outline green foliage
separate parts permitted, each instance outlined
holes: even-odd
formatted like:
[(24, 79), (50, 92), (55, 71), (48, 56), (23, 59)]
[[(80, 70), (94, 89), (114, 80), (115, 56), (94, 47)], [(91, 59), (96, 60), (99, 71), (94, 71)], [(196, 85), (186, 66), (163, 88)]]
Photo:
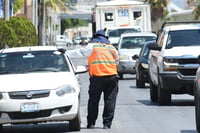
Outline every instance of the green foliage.
[(154, 20), (154, 22), (160, 19), (162, 19), (168, 14), (168, 10), (167, 12), (166, 8), (169, 2), (169, 0), (145, 0), (145, 3), (146, 1), (149, 5), (150, 3), (151, 9), (151, 18), (153, 22)]
[(34, 26), (30, 21), (24, 18), (20, 17), (11, 17), (9, 21), (4, 21), (6, 20), (1, 19), (0, 24), (0, 40), (1, 38), (0, 44), (0, 48), (3, 48), (6, 44), (10, 47), (17, 47), (24, 46), (37, 45), (38, 43), (38, 38), (35, 27)]
[(196, 21), (198, 18), (199, 20), (200, 14), (200, 3), (196, 4), (196, 6), (194, 10), (193, 11), (193, 12), (195, 16)]
[(8, 25), (4, 19), (0, 19), (0, 41), (1, 39), (0, 44), (0, 49), (6, 47), (4, 46), (9, 44), (11, 45), (14, 45), (17, 40), (17, 35), (16, 35), (14, 30)]
[(23, 7), (24, 1), (25, 0), (14, 0), (14, 12), (17, 12), (20, 8), (21, 10), (22, 5)]
[(61, 22), (61, 34), (64, 33), (65, 29), (77, 27), (82, 26), (87, 26), (88, 24), (87, 20), (77, 19), (62, 19)]
[(68, 0), (46, 0), (46, 6), (49, 7), (50, 7), (56, 11), (57, 10), (57, 6), (58, 7), (63, 10), (65, 11), (67, 9), (64, 3), (65, 2), (67, 2), (68, 5), (70, 5), (70, 1)]

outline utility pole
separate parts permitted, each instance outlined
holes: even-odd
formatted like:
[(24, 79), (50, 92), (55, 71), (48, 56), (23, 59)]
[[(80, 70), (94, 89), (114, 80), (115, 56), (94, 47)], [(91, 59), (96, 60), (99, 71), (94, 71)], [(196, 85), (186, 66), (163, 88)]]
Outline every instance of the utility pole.
[(42, 17), (43, 21), (42, 34), (43, 36), (42, 41), (42, 45), (46, 45), (46, 0), (44, 0), (43, 5), (43, 19)]
[(10, 13), (10, 0), (4, 0), (5, 4), (4, 2), (5, 7), (4, 5), (5, 9), (4, 14), (5, 21), (9, 21)]
[(28, 18), (27, 11), (27, 0), (24, 0), (24, 13), (26, 17), (27, 18)]
[(39, 45), (43, 46), (41, 45), (46, 45), (45, 42), (46, 33), (45, 30), (46, 29), (45, 25), (46, 21), (45, 14), (46, 14), (45, 11), (46, 13), (45, 4), (45, 0), (39, 0), (38, 3), (38, 7), (39, 5), (38, 10), (38, 31)]

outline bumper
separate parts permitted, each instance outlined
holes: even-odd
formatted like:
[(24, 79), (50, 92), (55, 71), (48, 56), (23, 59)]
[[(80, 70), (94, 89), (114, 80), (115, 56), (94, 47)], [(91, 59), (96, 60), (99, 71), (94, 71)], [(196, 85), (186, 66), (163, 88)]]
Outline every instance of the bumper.
[(126, 74), (135, 74), (136, 70), (135, 72), (135, 62), (131, 61), (119, 61), (119, 63), (117, 67), (119, 73)]
[(161, 88), (161, 89), (170, 90), (171, 93), (178, 94), (189, 94), (193, 95), (194, 94), (193, 89), (194, 83), (194, 79), (179, 79), (177, 76), (177, 74), (160, 74), (159, 77)]
[[(60, 97), (57, 96), (53, 94), (50, 94), (50, 96), (46, 98), (32, 99), (19, 99), (17, 100), (9, 99), (9, 97), (5, 92), (4, 94), (4, 99), (0, 101), (0, 124), (4, 124), (15, 123), (15, 124), (22, 123), (34, 123), (52, 121), (65, 121), (72, 120), (77, 115), (79, 103), (78, 95), (75, 93), (68, 94), (64, 96)], [(26, 103), (37, 103), (39, 106), (39, 110), (34, 112), (22, 112), (21, 107), (21, 106)]]

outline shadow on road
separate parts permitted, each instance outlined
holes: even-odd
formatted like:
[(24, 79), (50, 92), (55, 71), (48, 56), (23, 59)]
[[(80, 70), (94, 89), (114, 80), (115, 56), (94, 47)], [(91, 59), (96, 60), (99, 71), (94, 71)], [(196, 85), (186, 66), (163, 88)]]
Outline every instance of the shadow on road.
[(36, 132), (41, 133), (54, 133), (69, 132), (68, 123), (47, 123), (43, 124), (28, 124), (12, 125), (7, 125), (3, 126), (2, 130), (0, 132), (3, 133), (38, 133)]
[(180, 133), (199, 133), (197, 131), (193, 130), (181, 130)]
[[(190, 99), (172, 99), (172, 101), (170, 105), (165, 105), (168, 106), (194, 106), (194, 100)], [(158, 103), (154, 102), (152, 102), (149, 100), (136, 100), (139, 102), (145, 105), (150, 106), (159, 106)]]

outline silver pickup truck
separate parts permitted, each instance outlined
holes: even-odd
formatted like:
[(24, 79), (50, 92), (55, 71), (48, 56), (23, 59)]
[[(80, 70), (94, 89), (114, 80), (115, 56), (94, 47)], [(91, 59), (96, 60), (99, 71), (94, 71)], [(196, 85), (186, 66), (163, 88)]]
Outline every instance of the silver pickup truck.
[(194, 80), (197, 69), (199, 65), (197, 62), (198, 55), (200, 54), (200, 21), (194, 21), (192, 22), (167, 22), (163, 24), (160, 34), (157, 41), (157, 46), (154, 45), (150, 46), (149, 65), (150, 87), (150, 95), (151, 101), (160, 103), (158, 105), (167, 105), (171, 103), (171, 94), (187, 94), (194, 95), (193, 88), (194, 84)]

